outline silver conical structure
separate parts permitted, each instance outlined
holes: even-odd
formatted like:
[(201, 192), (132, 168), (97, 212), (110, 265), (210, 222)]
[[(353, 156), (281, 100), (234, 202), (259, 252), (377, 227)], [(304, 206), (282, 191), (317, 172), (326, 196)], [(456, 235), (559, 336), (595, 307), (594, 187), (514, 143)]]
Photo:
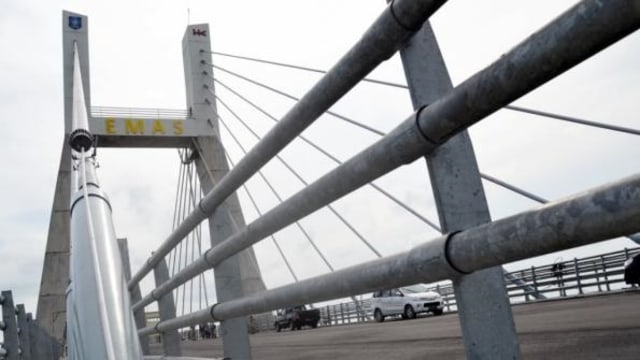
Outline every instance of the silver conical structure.
[(87, 113), (77, 48), (74, 47), (73, 108), (72, 131), (69, 142), (73, 150), (75, 177), (73, 192), (71, 199), (71, 225), (70, 284), (67, 290), (67, 336), (68, 358), (72, 360), (89, 359), (142, 359), (142, 354), (131, 308), (130, 300), (114, 229), (110, 204), (107, 196), (100, 188), (95, 171), (96, 165), (95, 153), (93, 154), (93, 137), (89, 130)]

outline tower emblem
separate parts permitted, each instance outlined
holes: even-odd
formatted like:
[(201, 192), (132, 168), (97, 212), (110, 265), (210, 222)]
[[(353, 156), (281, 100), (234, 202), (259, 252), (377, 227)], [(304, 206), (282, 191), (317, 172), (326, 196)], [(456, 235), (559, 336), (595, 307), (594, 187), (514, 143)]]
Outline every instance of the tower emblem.
[(69, 27), (75, 30), (77, 30), (81, 28), (82, 26), (82, 18), (78, 16), (69, 16), (68, 21), (68, 23)]

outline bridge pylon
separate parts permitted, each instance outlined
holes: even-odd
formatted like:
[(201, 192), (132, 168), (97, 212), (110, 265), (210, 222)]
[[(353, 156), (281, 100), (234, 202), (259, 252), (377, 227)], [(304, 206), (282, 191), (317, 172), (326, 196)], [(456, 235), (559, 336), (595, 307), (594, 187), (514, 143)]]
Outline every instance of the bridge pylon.
[(68, 145), (68, 139), (71, 132), (72, 121), (74, 45), (76, 43), (79, 54), (81, 73), (88, 74), (82, 78), (86, 105), (89, 109), (91, 104), (89, 73), (88, 34), (88, 20), (87, 16), (63, 10), (62, 18), (63, 48), (64, 119), (65, 123), (61, 154), (49, 227), (36, 314), (38, 323), (51, 336), (62, 344), (66, 320), (66, 297), (65, 293), (69, 282), (70, 218), (71, 166), (72, 166), (71, 151)]
[[(213, 188), (229, 171), (229, 167), (221, 139), (215, 97), (215, 86), (212, 74), (211, 44), (208, 24), (188, 25), (183, 38), (183, 53), (188, 111), (191, 120), (203, 121), (212, 126), (212, 134), (194, 139), (196, 169), (203, 192), (208, 194)], [(217, 302), (224, 302), (265, 290), (254, 252), (251, 247), (229, 258), (214, 268)], [(233, 193), (208, 219), (212, 247), (216, 246), (245, 226), (245, 222), (237, 195)], [(242, 317), (223, 321), (221, 325), (221, 332), (224, 345), (224, 356), (230, 358), (247, 359), (251, 358), (247, 321)]]
[[(196, 165), (203, 191), (207, 193), (229, 170), (219, 132), (214, 100), (209, 91), (213, 90), (213, 81), (202, 74), (205, 70), (211, 72), (210, 42), (208, 24), (188, 26), (183, 43), (187, 92), (187, 112), (147, 112), (140, 114), (119, 112), (113, 108), (104, 108), (99, 111), (91, 111), (90, 81), (88, 43), (88, 17), (74, 12), (63, 11), (62, 21), (63, 35), (63, 70), (65, 121), (62, 149), (49, 228), (37, 309), (37, 319), (43, 330), (63, 344), (66, 320), (66, 291), (69, 283), (70, 255), (70, 197), (72, 186), (72, 159), (68, 141), (72, 131), (74, 47), (77, 47), (86, 107), (89, 111), (88, 123), (90, 132), (97, 138), (98, 147), (159, 148), (189, 148)], [(265, 289), (253, 249), (248, 249), (215, 267), (216, 290), (219, 302), (241, 297)], [(219, 243), (246, 225), (237, 196), (234, 192), (225, 202), (219, 211), (209, 218), (212, 245)], [(235, 344), (224, 348), (243, 349), (239, 344), (246, 341), (246, 350), (240, 350), (250, 356), (247, 333), (247, 321), (243, 318), (225, 321), (222, 327), (225, 343), (231, 341)], [(248, 358), (242, 355), (233, 358)]]

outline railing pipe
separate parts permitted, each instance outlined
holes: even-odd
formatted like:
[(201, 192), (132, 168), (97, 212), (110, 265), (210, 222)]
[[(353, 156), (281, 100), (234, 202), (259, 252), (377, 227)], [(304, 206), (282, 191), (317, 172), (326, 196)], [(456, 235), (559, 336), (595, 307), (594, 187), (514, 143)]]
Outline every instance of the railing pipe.
[[(153, 292), (159, 296), (203, 271), (339, 198), (400, 166), (411, 162), (430, 153), (452, 136), (611, 44), (629, 34), (640, 26), (640, 7), (621, 0), (603, 2), (595, 0), (585, 0), (570, 9), (489, 66), (461, 84), (440, 100), (414, 113), (391, 132), (371, 146), (336, 168), (221, 243), (211, 249)], [(273, 130), (261, 142), (273, 135)], [(235, 169), (243, 167), (240, 162)], [(248, 156), (252, 156), (256, 146)], [(146, 266), (152, 263), (153, 256)]]
[(226, 199), (289, 143), (379, 64), (393, 55), (405, 41), (409, 39), (428, 17), (436, 11), (447, 0), (394, 0), (383, 12), (363, 36), (338, 62), (334, 67), (317, 82), (314, 86), (264, 137), (202, 200), (197, 208), (174, 231), (161, 245), (129, 282), (129, 289), (133, 288), (174, 246), (211, 213)]
[(381, 288), (398, 287), (420, 282), (435, 282), (497, 265), (596, 242), (640, 231), (640, 174), (545, 206), (457, 233), (444, 235), (402, 253), (354, 266), (338, 271), (228, 302), (217, 304), (212, 307), (181, 317), (159, 323), (155, 326), (140, 330), (141, 335), (178, 328), (210, 319), (222, 320), (303, 303), (312, 303), (371, 291)]

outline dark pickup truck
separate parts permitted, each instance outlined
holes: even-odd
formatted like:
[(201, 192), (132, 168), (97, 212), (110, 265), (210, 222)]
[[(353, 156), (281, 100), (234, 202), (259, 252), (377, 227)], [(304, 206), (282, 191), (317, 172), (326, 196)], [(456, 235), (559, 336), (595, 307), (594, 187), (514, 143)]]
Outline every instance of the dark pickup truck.
[(275, 324), (275, 329), (279, 332), (283, 329), (300, 330), (304, 326), (311, 326), (312, 328), (316, 328), (320, 319), (320, 313), (319, 309), (309, 309), (308, 311), (304, 305), (300, 305), (292, 308), (288, 308), (277, 311)]

